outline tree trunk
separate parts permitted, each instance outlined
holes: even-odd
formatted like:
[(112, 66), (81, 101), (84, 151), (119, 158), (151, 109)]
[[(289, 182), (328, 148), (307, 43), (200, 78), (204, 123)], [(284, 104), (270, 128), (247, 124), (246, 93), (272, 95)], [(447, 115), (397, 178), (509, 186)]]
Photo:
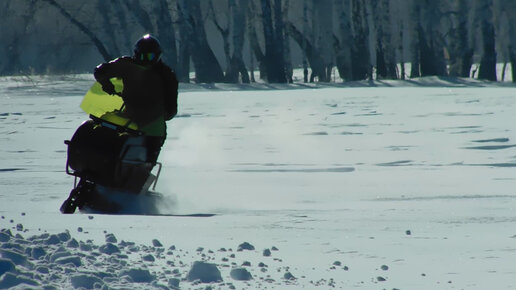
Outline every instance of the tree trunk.
[(446, 63), (444, 59), (444, 53), (443, 40), (439, 30), (440, 26), (441, 15), (439, 9), (439, 1), (433, 0), (424, 0), (420, 16), (421, 20), (420, 25), (417, 26), (418, 31), (417, 32), (418, 36), (420, 64), (421, 76), (442, 76), (447, 75)]
[(248, 13), (250, 17), (247, 28), (248, 30), (249, 41), (250, 47), (258, 63), (260, 74), (260, 79), (264, 80), (267, 79), (267, 71), (265, 67), (265, 56), (260, 46), (258, 38), (255, 24), (258, 20), (256, 18), (256, 12), (257, 10), (254, 4), (254, 1), (249, 1), (249, 8)]
[(286, 83), (285, 70), (283, 56), (283, 24), (281, 6), (281, 0), (275, 0), (274, 14), (275, 26), (273, 23), (272, 9), (270, 0), (261, 0), (262, 11), (263, 15), (263, 24), (265, 43), (265, 66), (267, 73), (267, 79), (269, 83)]
[(495, 38), (493, 24), (486, 22), (482, 24), (483, 50), (484, 49), (479, 68), (478, 78), (493, 81), (497, 81), (496, 64)]
[[(306, 52), (306, 38), (303, 37), (302, 45), (300, 45), (303, 53), (302, 53), (303, 75), (303, 79), (304, 83), (308, 83), (308, 66)], [(303, 0), (303, 6), (302, 27), (303, 35), (306, 35), (308, 32), (308, 0)], [(286, 30), (289, 31), (289, 29)]]
[(191, 54), (196, 74), (196, 82), (201, 83), (224, 82), (224, 75), (221, 67), (208, 43), (199, 0), (187, 0), (190, 9), (187, 10), (190, 14), (188, 19), (192, 28), (194, 33), (190, 39), (192, 42), (191, 44), (194, 49), (191, 50)]
[(495, 36), (492, 12), (492, 2), (488, 0), (482, 0), (481, 3), (483, 4), (479, 6), (481, 17), (481, 30), (483, 51), (479, 68), (478, 78), (493, 81), (497, 81), (496, 66)]
[(333, 49), (333, 0), (313, 0), (313, 9), (315, 10), (313, 22), (314, 28), (314, 40), (313, 44), (314, 48), (313, 53), (320, 54), (321, 63), (313, 63), (313, 70), (317, 75), (320, 82), (330, 82), (332, 73), (328, 74), (329, 70), (331, 72), (334, 54)]
[(513, 16), (516, 15), (516, 1), (503, 1), (502, 9), (506, 15), (507, 23), (507, 35), (509, 39), (507, 41), (508, 51), (508, 59), (511, 66), (512, 78), (512, 82), (516, 82), (516, 37), (513, 36), (516, 35), (516, 17)]
[(180, 82), (189, 83), (190, 81), (189, 72), (190, 74), (190, 67), (191, 55), (190, 55), (193, 31), (193, 28), (189, 20), (190, 16), (188, 0), (182, 0), (177, 4), (177, 8), (179, 17), (179, 33), (180, 37), (179, 42), (178, 65), (176, 74)]
[[(399, 18), (398, 21), (399, 26), (398, 29), (399, 38), (398, 43), (398, 48), (397, 46), (398, 51), (400, 67), (400, 71), (399, 75), (400, 79), (404, 80), (406, 79), (405, 58), (405, 54), (404, 43), (405, 33), (404, 31), (405, 27), (403, 19)], [(399, 12), (400, 10), (396, 11)]]
[(383, 29), (384, 29), (382, 21), (382, 13), (384, 13), (379, 6), (380, 6), (379, 0), (370, 0), (373, 12), (374, 18), (374, 24), (376, 32), (376, 67), (377, 79), (382, 79), (387, 77), (387, 67), (385, 59), (383, 35)]
[(411, 65), (410, 78), (417, 78), (421, 76), (420, 65), (420, 53), (419, 32), (421, 29), (420, 10), (421, 10), (419, 0), (413, 0), (413, 6), (410, 13), (410, 22), (412, 29), (410, 29), (411, 37), (410, 51), (411, 61)]
[[(7, 56), (3, 68), (0, 63), (0, 74), (17, 74), (23, 71), (24, 69), (21, 64), (22, 59), (20, 43), (24, 38), (29, 26), (32, 22), (37, 9), (35, 1), (30, 1), (27, 8), (24, 12), (22, 19), (20, 22), (22, 26), (20, 30), (24, 33), (14, 35), (14, 39), (8, 44), (6, 48)], [(7, 2), (2, 3), (6, 5), (1, 8), (0, 18), (5, 13), (9, 13), (13, 12), (8, 9), (8, 6), (12, 4), (10, 4), (8, 0)]]
[(450, 42), (451, 42), (449, 51), (450, 57), (449, 75), (451, 76), (470, 77), (470, 73), (473, 62), (473, 49), (471, 46), (471, 42), (468, 36), (470, 35), (468, 28), (468, 0), (458, 0), (455, 8), (457, 11), (454, 18), (456, 25), (452, 29)]
[(284, 36), (284, 41), (283, 45), (284, 49), (284, 56), (283, 56), (285, 67), (285, 75), (288, 83), (293, 83), (293, 68), (291, 56), (290, 38), (286, 30), (285, 25), (286, 20), (287, 22), (288, 16), (288, 11), (290, 7), (290, 0), (285, 0), (282, 15), (285, 19), (282, 19), (282, 32)]
[(284, 52), (285, 72), (285, 76), (287, 80), (288, 83), (293, 83), (293, 67), (291, 59), (290, 40), (289, 34), (285, 34), (284, 47)]
[(321, 42), (322, 42), (320, 38), (322, 29), (320, 24), (321, 20), (320, 13), (321, 15), (321, 7), (320, 3), (316, 0), (312, 0), (311, 8), (312, 30), (310, 39), (311, 47), (311, 55), (309, 55), (310, 61), (311, 72), (309, 80), (311, 82), (317, 81), (324, 82), (326, 78), (326, 74), (325, 61), (323, 55), (321, 51)]
[(249, 71), (250, 78), (250, 82), (256, 82), (255, 76), (254, 73), (254, 63), (255, 65), (254, 59), (254, 55), (252, 51), (251, 45), (249, 45), (249, 59), (250, 67)]
[(385, 60), (385, 55), (381, 42), (377, 44), (376, 53), (376, 69), (377, 79), (383, 79), (387, 78), (387, 66)]
[[(302, 49), (304, 45), (304, 50), (303, 52), (307, 59), (309, 65), (312, 69), (311, 82), (313, 82), (315, 77), (319, 77), (317, 70), (324, 69), (321, 65), (323, 61), (320, 54), (314, 52), (315, 50), (311, 42), (306, 35), (300, 31), (290, 22), (285, 22), (286, 29), (294, 41), (295, 41)], [(309, 74), (306, 71), (305, 74)]]
[(177, 51), (175, 33), (175, 29), (174, 24), (171, 17), (170, 10), (167, 0), (160, 0), (156, 3), (155, 1), (155, 10), (157, 29), (157, 35), (160, 41), (163, 51), (163, 58), (170, 66), (173, 70), (177, 70), (178, 65), (177, 62)]
[(243, 83), (250, 83), (249, 76), (243, 60), (243, 56), (242, 52), (243, 50), (246, 21), (246, 12), (248, 8), (248, 0), (229, 0), (232, 22), (231, 29), (233, 44), (233, 52), (230, 58), (230, 63), (229, 68), (226, 74), (226, 81), (234, 83), (239, 83), (239, 75), (241, 78)]
[(273, 32), (272, 13), (270, 4), (270, 0), (261, 0), (262, 15), (262, 23), (264, 31), (265, 46), (265, 50), (264, 61), (266, 70), (267, 82), (276, 82), (276, 76), (274, 72), (274, 67), (275, 63), (273, 51), (274, 51), (274, 37)]
[(500, 80), (502, 82), (504, 82), (506, 77), (506, 71), (508, 64), (509, 63), (505, 62), (503, 64), (502, 70), (502, 74)]
[(283, 15), (282, 4), (282, 0), (274, 0), (274, 38), (275, 43), (274, 47), (275, 51), (274, 52), (275, 58), (277, 62), (277, 68), (276, 72), (277, 76), (277, 83), (286, 83), (287, 81), (286, 71), (285, 54), (285, 32)]
[(390, 15), (390, 8), (388, 0), (371, 0), (373, 12), (375, 16), (376, 36), (377, 40), (376, 47), (377, 75), (377, 78), (386, 79), (397, 79), (397, 74), (394, 49), (391, 43), (392, 43)]
[(338, 27), (339, 31), (340, 41), (338, 39), (335, 41), (336, 63), (337, 69), (341, 78), (346, 81), (352, 80), (352, 76), (351, 61), (352, 63), (350, 45), (352, 42), (352, 38), (350, 18), (349, 12), (350, 8), (350, 0), (343, 0), (341, 1), (335, 1), (335, 10), (337, 11), (338, 19)]
[[(209, 1), (209, 9), (211, 13), (211, 18), (215, 26), (221, 35), (223, 42), (223, 48), (224, 54), (226, 61), (226, 67), (225, 72), (226, 70), (225, 81), (228, 82), (238, 82), (236, 81), (232, 81), (227, 78), (232, 79), (232, 77), (227, 75), (233, 74), (230, 72), (231, 68), (231, 48), (230, 50), (231, 45), (229, 39), (232, 22), (228, 21), (227, 25), (225, 26), (218, 20), (214, 5), (213, 4), (214, 0)], [(227, 5), (228, 3), (227, 9), (231, 12), (234, 7), (234, 0), (228, 0)]]
[(435, 60), (434, 49), (431, 44), (427, 43), (427, 39), (425, 31), (424, 32), (423, 27), (419, 26), (418, 29), (418, 38), (419, 48), (420, 64), (421, 76), (430, 76), (439, 75), (436, 69), (435, 64)]
[(512, 77), (512, 82), (515, 82), (516, 84), (516, 51), (513, 47), (509, 47), (509, 56), (511, 65)]
[(352, 0), (352, 16), (353, 30), (352, 63), (352, 79), (357, 80), (372, 79), (371, 70), (371, 63), (370, 59), (368, 38), (369, 34), (369, 28), (365, 17), (365, 2), (358, 0)]

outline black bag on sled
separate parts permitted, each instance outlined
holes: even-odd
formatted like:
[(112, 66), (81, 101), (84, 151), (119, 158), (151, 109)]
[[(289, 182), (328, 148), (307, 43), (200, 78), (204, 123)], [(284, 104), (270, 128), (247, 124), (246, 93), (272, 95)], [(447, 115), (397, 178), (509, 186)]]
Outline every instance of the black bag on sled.
[(147, 150), (145, 146), (145, 137), (135, 131), (109, 123), (97, 118), (91, 117), (94, 119), (86, 121), (76, 130), (71, 140), (64, 142), (68, 145), (67, 164), (67, 173), (87, 180), (97, 184), (119, 190), (137, 193), (141, 191), (145, 184), (155, 163), (147, 160)]

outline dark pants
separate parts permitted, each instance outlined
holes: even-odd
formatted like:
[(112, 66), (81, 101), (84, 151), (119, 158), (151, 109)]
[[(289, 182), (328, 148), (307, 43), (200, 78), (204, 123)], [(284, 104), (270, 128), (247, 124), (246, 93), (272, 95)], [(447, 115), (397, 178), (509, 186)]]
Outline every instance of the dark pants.
[(146, 136), (145, 139), (145, 145), (147, 149), (148, 159), (149, 162), (156, 163), (162, 147), (164, 143), (165, 139), (165, 137), (157, 136)]

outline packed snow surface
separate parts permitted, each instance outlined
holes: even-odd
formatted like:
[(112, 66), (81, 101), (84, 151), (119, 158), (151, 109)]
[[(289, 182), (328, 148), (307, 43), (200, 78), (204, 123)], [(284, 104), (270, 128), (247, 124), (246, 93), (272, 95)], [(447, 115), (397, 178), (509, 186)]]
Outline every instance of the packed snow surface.
[[(59, 207), (73, 186), (74, 178), (65, 174), (66, 150), (64, 143), (87, 116), (79, 108), (82, 96), (93, 82), (90, 76), (0, 78), (0, 288), (42, 289), (96, 288), (113, 289), (319, 289), (510, 289), (516, 287), (516, 99), (514, 87), (460, 79), (429, 78), (409, 81), (315, 85), (181, 85), (179, 115), (168, 124), (168, 138), (160, 157), (163, 167), (156, 191), (164, 197), (152, 205), (161, 216), (138, 215), (60, 214)], [(177, 216), (194, 213), (216, 214), (210, 217)]]

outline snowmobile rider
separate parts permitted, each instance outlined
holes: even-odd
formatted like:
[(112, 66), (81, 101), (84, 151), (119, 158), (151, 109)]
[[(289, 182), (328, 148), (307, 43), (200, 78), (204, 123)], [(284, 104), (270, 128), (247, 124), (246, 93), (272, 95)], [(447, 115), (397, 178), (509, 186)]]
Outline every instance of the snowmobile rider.
[(156, 162), (160, 151), (166, 137), (166, 121), (171, 120), (177, 113), (178, 80), (175, 74), (170, 67), (161, 60), (162, 50), (159, 41), (153, 36), (146, 34), (135, 43), (133, 57), (125, 56), (113, 60), (107, 63), (103, 63), (97, 66), (94, 72), (95, 79), (101, 84), (103, 91), (112, 95), (118, 94), (110, 78), (117, 78), (122, 79), (123, 85), (123, 90), (121, 94), (124, 104), (121, 114), (136, 124), (145, 137), (149, 161)]

